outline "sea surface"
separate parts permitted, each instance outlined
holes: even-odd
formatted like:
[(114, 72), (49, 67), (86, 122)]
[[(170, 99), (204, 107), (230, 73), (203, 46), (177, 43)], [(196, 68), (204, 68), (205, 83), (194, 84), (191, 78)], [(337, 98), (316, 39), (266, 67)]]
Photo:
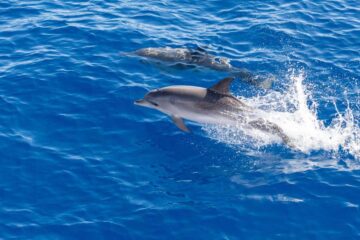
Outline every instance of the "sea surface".
[[(246, 239), (360, 239), (360, 5), (358, 0), (294, 1), (276, 0), (222, 1), (166, 0), (150, 1), (128, 0), (2, 0), (0, 4), (0, 239), (194, 239), (198, 240), (221, 239), (227, 240)], [(237, 126), (208, 126), (187, 122), (192, 134), (183, 133), (163, 113), (133, 105), (134, 100), (142, 98), (147, 91), (169, 85), (191, 85), (209, 87), (228, 74), (199, 67), (180, 68), (125, 54), (141, 47), (202, 47), (210, 54), (230, 59), (232, 64), (258, 74), (275, 78), (271, 89), (259, 89), (237, 79), (231, 88), (232, 93), (252, 106), (264, 110), (266, 119), (277, 123), (292, 140), (291, 148), (276, 137)]]

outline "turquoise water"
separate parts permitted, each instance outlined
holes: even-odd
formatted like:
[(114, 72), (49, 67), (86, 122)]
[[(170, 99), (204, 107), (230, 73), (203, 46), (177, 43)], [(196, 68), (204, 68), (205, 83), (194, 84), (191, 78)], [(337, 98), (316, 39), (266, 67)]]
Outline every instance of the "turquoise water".
[[(360, 102), (360, 7), (356, 0), (314, 2), (310, 1), (117, 1), (47, 1), (13, 0), (0, 3), (0, 239), (333, 239), (358, 239), (360, 235), (360, 132), (359, 128)], [(201, 47), (214, 55), (229, 58), (232, 64), (260, 75), (276, 77), (272, 88), (264, 91), (237, 80), (230, 90), (253, 106), (264, 110), (268, 119), (277, 122), (294, 141), (294, 148), (285, 147), (276, 137), (234, 126), (229, 127), (207, 126), (187, 122), (192, 134), (180, 132), (168, 117), (158, 112), (136, 106), (132, 103), (152, 89), (170, 85), (210, 86), (228, 74), (198, 67), (183, 69), (120, 54), (143, 47)]]

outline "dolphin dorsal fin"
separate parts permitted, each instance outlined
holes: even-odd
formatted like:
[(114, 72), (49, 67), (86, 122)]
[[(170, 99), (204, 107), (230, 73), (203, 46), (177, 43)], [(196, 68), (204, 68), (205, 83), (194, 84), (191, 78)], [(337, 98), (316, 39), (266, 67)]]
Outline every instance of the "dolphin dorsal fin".
[(229, 87), (232, 82), (234, 79), (234, 77), (227, 77), (221, 80), (211, 87), (209, 89), (219, 93), (225, 94), (229, 94), (230, 92)]

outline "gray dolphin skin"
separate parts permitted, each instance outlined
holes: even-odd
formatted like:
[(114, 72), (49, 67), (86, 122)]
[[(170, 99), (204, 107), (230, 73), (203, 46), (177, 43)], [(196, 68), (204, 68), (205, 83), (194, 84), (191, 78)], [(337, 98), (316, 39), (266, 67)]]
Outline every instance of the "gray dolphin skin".
[[(210, 88), (205, 88), (193, 86), (170, 86), (150, 91), (146, 94), (144, 98), (133, 102), (137, 105), (157, 110), (170, 116), (177, 127), (186, 132), (191, 132), (182, 120), (185, 119), (205, 124), (228, 125), (242, 123), (248, 124), (248, 126), (259, 130), (274, 134), (280, 137), (285, 143), (289, 144), (289, 138), (283, 133), (282, 129), (275, 124), (256, 117), (256, 111), (242, 101), (232, 95), (229, 90), (229, 86), (234, 79), (233, 77), (229, 77), (220, 81)], [(253, 120), (248, 121), (249, 118)]]
[(226, 58), (213, 56), (209, 54), (203, 49), (199, 47), (195, 49), (181, 48), (159, 47), (161, 48), (143, 48), (135, 51), (134, 54), (143, 57), (151, 59), (156, 60), (175, 63), (181, 63), (191, 65), (195, 65), (204, 67), (212, 69), (218, 71), (226, 72), (235, 77), (239, 77), (244, 81), (251, 84), (264, 88), (271, 88), (272, 79), (266, 79), (251, 73), (247, 69), (239, 68), (235, 67), (230, 64), (230, 60)]

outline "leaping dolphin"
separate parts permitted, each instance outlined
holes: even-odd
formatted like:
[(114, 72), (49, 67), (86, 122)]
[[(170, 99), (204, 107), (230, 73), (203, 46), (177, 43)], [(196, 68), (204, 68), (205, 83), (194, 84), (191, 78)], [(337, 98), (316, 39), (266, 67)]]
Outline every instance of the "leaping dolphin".
[(233, 77), (227, 77), (209, 88), (205, 88), (193, 86), (170, 86), (154, 90), (147, 93), (143, 99), (135, 101), (136, 105), (155, 109), (170, 116), (177, 127), (186, 132), (190, 132), (189, 128), (185, 125), (183, 119), (187, 119), (196, 122), (207, 124), (229, 125), (241, 123), (246, 124), (250, 127), (279, 136), (286, 144), (290, 143), (288, 136), (284, 133), (280, 127), (275, 124), (256, 116), (256, 111), (245, 103), (231, 94), (229, 90), (229, 86), (234, 79)]
[(136, 55), (144, 57), (151, 59), (175, 63), (180, 63), (190, 65), (195, 65), (204, 67), (212, 69), (217, 71), (221, 71), (229, 73), (233, 76), (241, 78), (244, 81), (257, 86), (264, 88), (270, 88), (272, 83), (272, 79), (267, 77), (267, 79), (251, 73), (247, 70), (243, 68), (239, 68), (235, 67), (230, 64), (230, 60), (227, 58), (213, 56), (209, 54), (203, 49), (199, 47), (195, 49), (181, 48), (172, 48), (168, 47), (158, 48), (153, 48), (145, 48), (139, 49), (133, 52)]

